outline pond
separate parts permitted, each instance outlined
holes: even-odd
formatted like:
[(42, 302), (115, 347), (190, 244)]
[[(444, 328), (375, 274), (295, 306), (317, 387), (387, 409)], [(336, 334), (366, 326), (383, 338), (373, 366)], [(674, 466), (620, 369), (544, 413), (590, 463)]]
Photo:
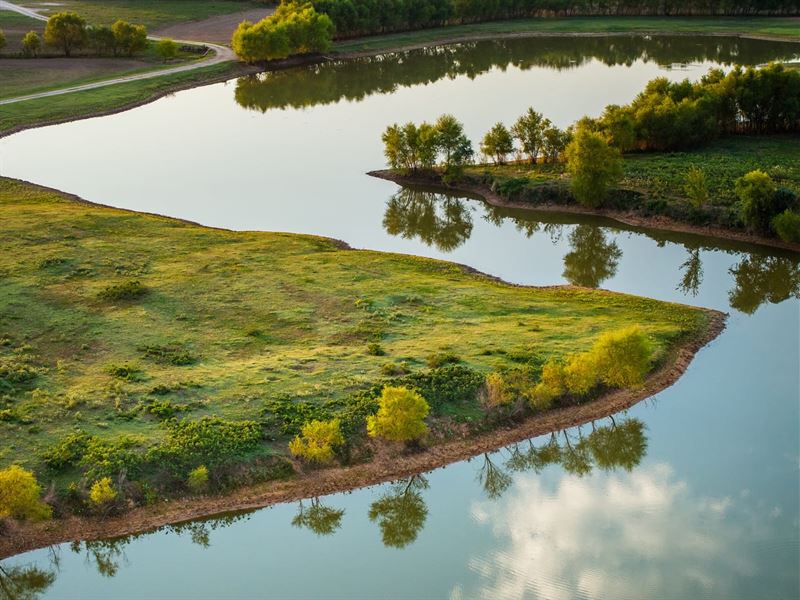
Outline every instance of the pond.
[(41, 598), (268, 597), (797, 598), (800, 592), (797, 566), (800, 562), (800, 271), (796, 254), (688, 235), (650, 232), (599, 219), (490, 208), (479, 200), (398, 187), (364, 173), (384, 166), (379, 134), (392, 122), (431, 120), (447, 111), (463, 121), (473, 141), (500, 119), (508, 124), (532, 105), (562, 128), (585, 114), (598, 115), (607, 104), (629, 102), (653, 76), (698, 79), (710, 68), (797, 58), (797, 45), (731, 38), (614, 36), (599, 38), (543, 38), (463, 44), (266, 74), (186, 91), (122, 114), (28, 131), (0, 140), (0, 173), (61, 189), (100, 203), (183, 218), (216, 227), (299, 232), (337, 237), (356, 247), (424, 255), (456, 261), (516, 283), (546, 285), (570, 282), (729, 311), (727, 331), (701, 352), (677, 384), (620, 415), (533, 440), (401, 482), (172, 527), (133, 538), (42, 549), (3, 561), (0, 582)]

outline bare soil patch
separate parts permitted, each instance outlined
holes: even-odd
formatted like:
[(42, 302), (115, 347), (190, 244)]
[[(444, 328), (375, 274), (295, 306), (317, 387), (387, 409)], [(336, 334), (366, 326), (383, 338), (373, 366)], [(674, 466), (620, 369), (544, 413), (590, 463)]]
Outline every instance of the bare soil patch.
[(237, 26), (244, 20), (256, 22), (273, 13), (274, 7), (265, 7), (230, 14), (217, 16), (202, 20), (177, 24), (155, 31), (154, 35), (181, 40), (189, 40), (229, 45), (233, 33)]

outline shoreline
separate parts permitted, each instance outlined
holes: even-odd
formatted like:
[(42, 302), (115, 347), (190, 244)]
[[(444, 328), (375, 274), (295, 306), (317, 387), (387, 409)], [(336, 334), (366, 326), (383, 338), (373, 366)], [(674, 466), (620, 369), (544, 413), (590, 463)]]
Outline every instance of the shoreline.
[(70, 516), (63, 519), (34, 524), (24, 523), (15, 524), (0, 536), (0, 560), (47, 546), (76, 541), (87, 541), (147, 533), (165, 526), (226, 513), (259, 509), (276, 504), (360, 489), (431, 471), (517, 442), (600, 419), (624, 410), (670, 387), (684, 374), (697, 353), (720, 335), (725, 328), (728, 314), (709, 309), (704, 309), (709, 318), (704, 329), (671, 350), (667, 360), (649, 376), (640, 388), (612, 390), (590, 403), (555, 409), (473, 437), (451, 440), (412, 454), (381, 453), (371, 462), (352, 466), (302, 472), (292, 480), (267, 482), (242, 488), (221, 496), (188, 498), (164, 502), (152, 507), (137, 508), (118, 516), (103, 518)]
[[(478, 32), (461, 35), (439, 37), (427, 42), (402, 44), (371, 50), (356, 50), (337, 52), (334, 47), (331, 54), (299, 55), (260, 65), (248, 65), (240, 62), (222, 63), (232, 65), (231, 72), (212, 76), (206, 79), (168, 85), (154, 93), (149, 98), (128, 103), (106, 110), (100, 110), (82, 115), (55, 119), (36, 123), (17, 125), (0, 132), (0, 139), (28, 130), (116, 114), (149, 104), (173, 93), (231, 80), (243, 76), (340, 61), (347, 61), (385, 54), (432, 48), (475, 41), (556, 37), (569, 38), (599, 38), (630, 35), (676, 36), (729, 37), (800, 44), (800, 38), (795, 37), (744, 32), (697, 32), (683, 31), (671, 32), (642, 29), (626, 31), (582, 32), (520, 31), (502, 33)], [(366, 36), (342, 41), (349, 44), (359, 40), (367, 41), (383, 36)], [(202, 69), (198, 69), (197, 74), (202, 74)], [(388, 36), (403, 34), (399, 32)]]
[(796, 252), (800, 252), (800, 244), (785, 242), (777, 238), (768, 238), (748, 233), (716, 227), (707, 227), (688, 224), (665, 217), (645, 217), (619, 210), (599, 208), (595, 209), (574, 205), (545, 204), (539, 205), (532, 205), (528, 203), (509, 201), (485, 184), (458, 183), (450, 185), (443, 183), (441, 179), (428, 176), (408, 176), (387, 169), (367, 172), (367, 175), (392, 182), (402, 186), (406, 185), (426, 187), (446, 192), (460, 192), (478, 196), (486, 203), (495, 207), (525, 210), (534, 213), (574, 214), (607, 218), (631, 227), (694, 235), (763, 246)]

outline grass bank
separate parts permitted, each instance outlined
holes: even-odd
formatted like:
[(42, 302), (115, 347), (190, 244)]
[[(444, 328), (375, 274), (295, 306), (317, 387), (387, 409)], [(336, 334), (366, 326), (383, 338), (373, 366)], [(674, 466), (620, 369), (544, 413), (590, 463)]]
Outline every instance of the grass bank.
[[(624, 176), (603, 207), (596, 209), (580, 207), (569, 192), (569, 178), (562, 163), (533, 165), (521, 161), (504, 165), (479, 165), (468, 167), (464, 179), (450, 188), (478, 194), (494, 205), (562, 212), (572, 212), (610, 217), (630, 225), (690, 233), (755, 243), (800, 251), (799, 245), (786, 243), (776, 238), (766, 238), (747, 233), (739, 220), (734, 188), (736, 179), (753, 170), (760, 169), (770, 174), (778, 185), (800, 194), (800, 140), (795, 136), (734, 136), (718, 140), (700, 149), (678, 152), (627, 153), (624, 157)], [(705, 172), (710, 201), (699, 209), (692, 206), (684, 191), (687, 173), (691, 167), (701, 168)], [(408, 176), (386, 171), (372, 173), (399, 183), (428, 185), (441, 183), (438, 175), (429, 173)]]
[[(54, 486), (53, 501), (61, 513), (81, 512), (80, 490), (98, 476), (111, 475), (133, 505), (157, 506), (162, 497), (186, 495), (182, 474), (176, 479), (145, 458), (179, 444), (175, 423), (248, 424), (258, 439), (243, 451), (224, 444), (203, 460), (212, 465), (212, 481), (220, 492), (253, 483), (266, 495), (285, 485), (265, 482), (298, 478), (296, 465), (287, 458), (287, 442), (309, 418), (341, 418), (348, 426), (349, 450), (339, 461), (358, 466), (346, 476), (309, 471), (284, 494), (303, 494), (336, 481), (337, 489), (403, 475), (404, 470), (468, 457), (470, 448), (503, 441), (490, 433), (506, 426), (509, 416), (488, 409), (479, 398), (485, 374), (500, 370), (534, 376), (543, 359), (586, 350), (602, 333), (638, 323), (653, 341), (655, 372), (642, 390), (621, 390), (593, 402), (559, 401), (556, 411), (536, 415), (513, 435), (526, 436), (536, 427), (560, 426), (599, 411), (613, 412), (667, 386), (682, 372), (694, 351), (721, 330), (717, 312), (602, 291), (568, 287), (530, 288), (510, 285), (455, 264), (410, 256), (351, 250), (335, 240), (290, 234), (234, 232), (204, 228), (190, 223), (87, 204), (55, 191), (0, 178), (0, 216), (5, 234), (0, 241), (0, 408), (0, 466), (18, 463), (35, 470), (44, 484)], [(386, 460), (373, 460), (377, 447), (363, 441), (363, 417), (375, 409), (375, 396), (386, 382), (411, 386), (424, 394), (432, 406), (427, 458), (392, 450)], [(229, 507), (220, 498), (200, 505)], [(201, 458), (196, 448), (187, 457)]]

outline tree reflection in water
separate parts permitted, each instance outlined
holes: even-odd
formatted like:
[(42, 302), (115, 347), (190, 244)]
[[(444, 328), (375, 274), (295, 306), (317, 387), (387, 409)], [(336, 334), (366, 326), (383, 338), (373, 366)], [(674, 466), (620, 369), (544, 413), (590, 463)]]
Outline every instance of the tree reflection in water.
[(378, 523), (384, 545), (388, 547), (399, 548), (404, 548), (416, 540), (427, 519), (428, 510), (420, 492), (428, 487), (428, 483), (423, 475), (416, 475), (408, 479), (395, 483), (389, 491), (371, 505), (368, 514), (370, 520)]
[(622, 252), (614, 241), (609, 242), (604, 229), (592, 225), (582, 224), (576, 226), (570, 234), (568, 239), (571, 250), (564, 258), (564, 268), (563, 277), (573, 285), (594, 288), (599, 287), (601, 283), (615, 275)]
[(729, 270), (734, 279), (734, 287), (729, 293), (730, 306), (746, 314), (752, 314), (764, 303), (779, 303), (791, 297), (800, 298), (800, 270), (798, 266), (798, 260), (786, 257), (755, 255), (748, 255), (736, 265)]
[(688, 250), (689, 256), (685, 262), (681, 264), (680, 268), (684, 273), (676, 289), (686, 295), (697, 296), (703, 277), (703, 271), (701, 258), (699, 249)]
[(292, 521), (292, 525), (299, 528), (306, 528), (320, 536), (324, 536), (331, 535), (341, 527), (341, 521), (345, 511), (342, 509), (336, 509), (328, 507), (322, 504), (318, 498), (312, 498), (308, 507), (304, 505), (302, 499), (299, 503), (298, 513)]
[(449, 252), (459, 247), (470, 237), (473, 228), (472, 217), (464, 202), (457, 197), (425, 191), (413, 188), (402, 188), (388, 201), (382, 225), (390, 235), (400, 236), (406, 239), (418, 238), (428, 246), (433, 246), (444, 252)]
[(44, 570), (35, 565), (17, 566), (6, 568), (0, 565), (0, 600), (35, 600), (55, 582), (56, 574), (55, 570)]

